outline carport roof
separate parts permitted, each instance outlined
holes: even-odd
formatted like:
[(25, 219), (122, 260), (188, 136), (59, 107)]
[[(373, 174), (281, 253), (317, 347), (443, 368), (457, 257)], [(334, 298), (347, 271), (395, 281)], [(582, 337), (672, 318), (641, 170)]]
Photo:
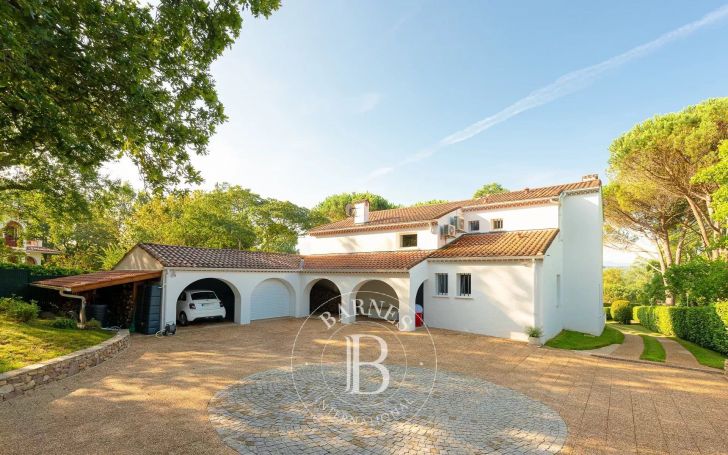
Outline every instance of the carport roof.
[(153, 279), (161, 277), (161, 270), (115, 270), (111, 271), (103, 271), (80, 275), (62, 277), (38, 281), (32, 283), (33, 286), (61, 290), (68, 292), (82, 292), (112, 286)]

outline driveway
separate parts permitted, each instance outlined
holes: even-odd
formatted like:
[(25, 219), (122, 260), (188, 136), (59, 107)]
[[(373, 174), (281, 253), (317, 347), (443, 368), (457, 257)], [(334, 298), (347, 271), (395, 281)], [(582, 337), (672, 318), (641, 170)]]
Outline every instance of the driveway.
[[(0, 453), (233, 453), (221, 440), (209, 421), (208, 404), (216, 392), (251, 374), (289, 365), (292, 343), (301, 325), (301, 320), (283, 319), (254, 322), (248, 326), (222, 325), (194, 326), (182, 329), (173, 337), (134, 336), (129, 350), (99, 366), (4, 403), (0, 403)], [(483, 379), (520, 392), (551, 407), (561, 415), (569, 430), (563, 453), (728, 453), (728, 432), (724, 431), (728, 412), (728, 380), (719, 375), (596, 358), (488, 337), (433, 329), (439, 369)], [(310, 346), (312, 356), (319, 352), (324, 324), (307, 324), (296, 346)], [(399, 334), (406, 349), (415, 351), (429, 341), (424, 331)]]

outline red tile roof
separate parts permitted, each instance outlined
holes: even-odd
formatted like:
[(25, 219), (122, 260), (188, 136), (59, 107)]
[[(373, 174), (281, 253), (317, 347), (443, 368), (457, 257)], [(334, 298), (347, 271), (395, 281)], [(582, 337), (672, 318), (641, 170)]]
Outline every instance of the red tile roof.
[(154, 271), (146, 270), (112, 270), (79, 275), (62, 277), (33, 282), (32, 286), (45, 287), (62, 290), (69, 292), (81, 292), (111, 286), (159, 278), (162, 272), (159, 270)]
[(203, 248), (143, 243), (138, 245), (161, 263), (165, 267), (219, 268), (257, 269), (272, 270), (293, 270), (300, 268), (300, 256), (291, 254), (248, 251), (229, 249)]
[(186, 247), (154, 244), (139, 244), (139, 247), (146, 251), (166, 267), (220, 268), (274, 270), (370, 270), (407, 270), (426, 258), (433, 251), (425, 250), (370, 252), (312, 255), (304, 256), (292, 254), (257, 252), (228, 249), (221, 249)]
[(432, 250), (415, 250), (411, 251), (396, 251), (353, 253), (329, 254), (303, 256), (303, 267), (304, 271), (325, 270), (408, 270), (428, 257), (432, 252)]
[(509, 257), (526, 257), (543, 256), (558, 233), (558, 229), (546, 229), (542, 230), (495, 232), (476, 234), (465, 234), (442, 248), (433, 252), (429, 257), (433, 258), (486, 258)]
[(261, 270), (343, 271), (364, 270), (389, 270), (406, 271), (427, 258), (460, 258), (530, 257), (543, 255), (558, 232), (557, 228), (544, 230), (496, 232), (477, 234), (465, 234), (439, 250), (415, 250), (306, 255), (244, 251), (240, 250), (185, 247), (154, 244), (138, 244), (165, 267), (218, 268)]
[(585, 181), (531, 189), (527, 188), (521, 190), (489, 195), (475, 200), (468, 204), (467, 210), (472, 210), (474, 207), (487, 206), (494, 204), (499, 204), (531, 201), (537, 199), (541, 199), (558, 197), (562, 193), (566, 191), (586, 190), (597, 189), (601, 186), (601, 181), (597, 179)]
[(480, 208), (494, 208), (544, 204), (547, 199), (556, 197), (566, 191), (582, 191), (598, 190), (601, 186), (601, 181), (597, 179), (545, 187), (526, 189), (491, 195), (482, 198), (421, 206), (374, 211), (369, 213), (369, 219), (368, 223), (358, 224), (354, 223), (353, 217), (316, 227), (309, 231), (310, 235), (317, 236), (374, 231), (421, 227), (426, 227), (431, 222), (443, 216), (460, 208), (466, 211), (476, 210)]
[(403, 226), (410, 223), (417, 223), (421, 225), (427, 225), (423, 222), (435, 220), (461, 207), (469, 201), (455, 201), (445, 203), (393, 209), (373, 211), (369, 212), (369, 221), (365, 224), (355, 224), (353, 217), (327, 224), (315, 227), (308, 232), (312, 235), (325, 232), (330, 233), (336, 231), (349, 231), (352, 229), (374, 228), (384, 225), (390, 228), (397, 226)]

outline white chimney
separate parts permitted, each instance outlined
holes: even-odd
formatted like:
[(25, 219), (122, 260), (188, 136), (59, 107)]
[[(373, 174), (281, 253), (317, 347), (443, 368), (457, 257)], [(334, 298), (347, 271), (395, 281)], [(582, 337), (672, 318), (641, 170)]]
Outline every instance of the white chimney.
[(589, 181), (598, 180), (599, 178), (598, 174), (588, 174), (590, 175), (585, 175), (582, 177), (582, 181), (585, 182)]
[(366, 200), (365, 200), (354, 203), (354, 224), (360, 224), (367, 223), (369, 219), (369, 202)]

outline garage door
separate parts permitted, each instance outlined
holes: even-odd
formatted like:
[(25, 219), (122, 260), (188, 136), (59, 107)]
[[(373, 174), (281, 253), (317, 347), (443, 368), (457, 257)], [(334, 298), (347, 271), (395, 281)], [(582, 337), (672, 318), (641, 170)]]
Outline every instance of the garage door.
[(269, 280), (258, 285), (253, 291), (251, 301), (251, 320), (288, 316), (290, 315), (290, 295), (286, 286), (278, 280)]

